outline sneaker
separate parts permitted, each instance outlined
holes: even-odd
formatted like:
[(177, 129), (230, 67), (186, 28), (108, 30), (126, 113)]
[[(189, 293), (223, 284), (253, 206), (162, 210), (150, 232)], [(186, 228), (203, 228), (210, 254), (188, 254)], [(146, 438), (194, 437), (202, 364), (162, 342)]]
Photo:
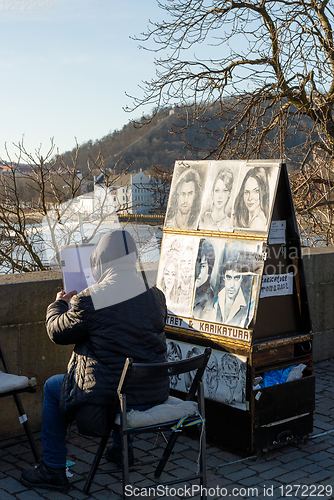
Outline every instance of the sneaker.
[[(114, 463), (120, 467), (121, 468), (122, 467), (121, 450), (118, 448), (111, 446), (109, 447), (108, 447), (106, 452), (105, 455), (106, 460), (110, 462)], [(129, 467), (132, 467), (134, 464), (134, 457), (133, 448), (131, 447), (132, 448), (128, 448), (128, 457)]]
[(20, 480), (22, 484), (28, 487), (34, 488), (36, 487), (49, 489), (59, 491), (65, 491), (69, 489), (70, 484), (66, 476), (66, 469), (64, 468), (58, 469), (49, 467), (42, 462), (35, 469), (31, 470), (27, 470), (23, 471), (21, 475)]

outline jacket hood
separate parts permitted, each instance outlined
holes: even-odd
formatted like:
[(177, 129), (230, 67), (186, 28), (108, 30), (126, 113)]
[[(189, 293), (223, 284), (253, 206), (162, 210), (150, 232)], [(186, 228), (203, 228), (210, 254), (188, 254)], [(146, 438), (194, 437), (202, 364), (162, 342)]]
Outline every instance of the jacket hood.
[(135, 266), (138, 254), (136, 245), (131, 235), (126, 230), (113, 230), (103, 235), (96, 248), (92, 253), (90, 257), (90, 265), (93, 277), (97, 283), (102, 280), (105, 273), (112, 268), (117, 266), (121, 263), (125, 265), (127, 264), (131, 267)]

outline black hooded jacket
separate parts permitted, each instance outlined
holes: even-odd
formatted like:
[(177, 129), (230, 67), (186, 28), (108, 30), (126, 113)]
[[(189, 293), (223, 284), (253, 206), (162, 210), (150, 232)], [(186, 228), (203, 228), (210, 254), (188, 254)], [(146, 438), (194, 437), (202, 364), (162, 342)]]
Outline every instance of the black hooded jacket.
[[(70, 421), (74, 419), (76, 410), (86, 404), (107, 406), (113, 402), (121, 372), (126, 358), (130, 357), (136, 362), (164, 362), (166, 357), (166, 344), (165, 331), (166, 307), (164, 294), (154, 286), (146, 285), (136, 271), (137, 251), (132, 237), (125, 231), (112, 231), (103, 236), (91, 257), (92, 273), (97, 283), (72, 298), (70, 311), (65, 301), (59, 300), (49, 305), (46, 316), (46, 324), (48, 335), (53, 342), (63, 345), (76, 343), (66, 371), (62, 388), (60, 406), (66, 420)], [(142, 387), (129, 387), (127, 394), (127, 405), (152, 405), (161, 403), (167, 399), (169, 391), (169, 379), (158, 382), (154, 380)]]

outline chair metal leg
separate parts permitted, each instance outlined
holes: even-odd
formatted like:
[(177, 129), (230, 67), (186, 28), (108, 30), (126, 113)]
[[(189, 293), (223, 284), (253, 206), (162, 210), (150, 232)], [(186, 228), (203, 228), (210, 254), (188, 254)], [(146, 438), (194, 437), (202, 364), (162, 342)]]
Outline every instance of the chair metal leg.
[[(17, 395), (13, 395), (20, 417), (20, 422), (23, 426), (25, 430), (25, 432), (29, 441), (31, 449), (33, 453), (35, 461), (38, 462), (40, 461), (40, 455), (36, 446), (31, 430), (29, 423), (22, 405), (20, 397), (16, 394)], [(21, 423), (21, 417), (23, 417), (22, 420), (23, 420)]]
[(154, 475), (155, 479), (158, 479), (161, 475), (166, 464), (172, 451), (178, 436), (178, 432), (173, 432), (170, 437), (169, 440), (162, 457), (159, 462), (155, 472)]
[(85, 484), (83, 490), (85, 494), (88, 494), (93, 480), (103, 454), (105, 448), (109, 438), (110, 434), (106, 436), (102, 437), (101, 441), (100, 442), (98, 450), (94, 458), (94, 460), (92, 466), (90, 470)]
[(120, 399), (121, 419), (122, 446), (122, 492), (123, 500), (127, 499), (125, 492), (126, 492), (125, 488), (129, 483), (129, 473), (128, 450), (128, 435), (125, 433), (127, 428), (126, 402), (126, 396), (122, 395)]
[(198, 388), (198, 405), (201, 416), (203, 420), (202, 423), (200, 439), (199, 444), (200, 442), (200, 472), (201, 476), (200, 480), (201, 490), (201, 500), (206, 500), (207, 498), (206, 491), (207, 487), (206, 464), (206, 430), (205, 411), (204, 392), (203, 383), (201, 382)]

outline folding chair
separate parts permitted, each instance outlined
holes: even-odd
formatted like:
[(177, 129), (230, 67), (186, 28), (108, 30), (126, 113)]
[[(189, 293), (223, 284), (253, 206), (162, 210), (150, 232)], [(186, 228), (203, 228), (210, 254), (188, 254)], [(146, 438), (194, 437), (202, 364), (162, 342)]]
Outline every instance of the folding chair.
[(40, 455), (37, 449), (30, 427), (27, 416), (25, 412), (20, 398), (18, 394), (25, 392), (33, 393), (37, 392), (35, 386), (29, 384), (30, 381), (25, 377), (14, 375), (10, 373), (9, 366), (2, 346), (0, 341), (0, 361), (2, 362), (4, 373), (1, 372), (2, 377), (1, 378), (3, 387), (0, 388), (0, 398), (11, 396), (13, 396), (17, 408), (19, 413), (19, 421), (23, 426), (36, 462), (40, 462)]
[[(109, 434), (102, 437), (83, 491), (88, 494), (112, 429), (117, 428), (121, 436), (122, 448), (122, 474), (123, 498), (126, 498), (126, 487), (129, 483), (128, 448), (127, 443), (129, 434), (134, 435), (145, 433), (170, 431), (171, 433), (162, 457), (154, 460), (159, 461), (154, 474), (155, 485), (150, 483), (149, 487), (181, 483), (199, 479), (201, 487), (201, 498), (205, 500), (206, 484), (206, 438), (204, 396), (202, 377), (211, 353), (211, 349), (207, 347), (202, 354), (184, 360), (161, 363), (135, 363), (127, 357), (120, 379), (117, 391), (118, 396), (111, 415), (111, 426)], [(127, 413), (126, 402), (126, 388), (128, 383), (135, 380), (139, 384), (149, 384), (149, 381), (168, 376), (177, 376), (192, 371), (193, 379), (192, 384), (184, 399), (174, 398), (170, 396), (166, 402), (144, 411), (131, 410)], [(199, 439), (199, 471), (188, 477), (163, 483), (157, 482), (161, 475), (171, 453), (180, 432), (188, 426), (198, 424), (201, 428)], [(197, 402), (193, 400), (197, 392)], [(144, 466), (149, 462), (143, 462)], [(120, 410), (120, 415), (116, 415)]]

